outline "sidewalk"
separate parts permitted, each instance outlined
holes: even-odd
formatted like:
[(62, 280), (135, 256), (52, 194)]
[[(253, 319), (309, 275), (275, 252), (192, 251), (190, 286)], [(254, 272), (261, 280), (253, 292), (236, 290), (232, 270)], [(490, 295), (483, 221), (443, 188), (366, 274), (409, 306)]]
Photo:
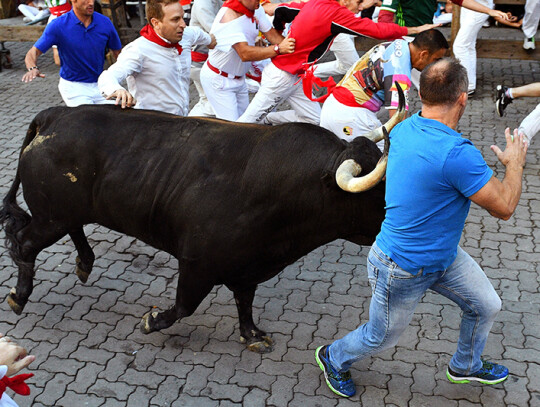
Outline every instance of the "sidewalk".
[[(0, 281), (0, 331), (16, 339), (38, 357), (31, 367), (36, 376), (30, 379), (31, 397), (14, 397), (21, 407), (143, 406), (298, 406), (391, 406), (468, 407), (473, 405), (530, 407), (540, 406), (540, 250), (535, 243), (540, 237), (540, 139), (535, 139), (529, 150), (522, 198), (514, 216), (507, 222), (499, 221), (473, 204), (461, 246), (481, 264), (503, 300), (503, 308), (493, 328), (484, 354), (508, 366), (512, 375), (505, 383), (493, 386), (450, 384), (444, 373), (456, 345), (460, 319), (459, 308), (441, 296), (429, 292), (419, 306), (411, 324), (396, 348), (354, 366), (352, 372), (358, 394), (349, 400), (339, 398), (328, 389), (313, 358), (316, 347), (340, 337), (367, 319), (371, 291), (368, 283), (365, 266), (368, 249), (340, 240), (319, 248), (258, 288), (253, 309), (256, 323), (271, 335), (276, 344), (274, 352), (264, 355), (252, 353), (239, 342), (238, 319), (232, 294), (224, 287), (215, 288), (193, 315), (160, 332), (144, 335), (138, 330), (139, 319), (155, 305), (162, 310), (173, 304), (176, 288), (177, 260), (132, 238), (90, 224), (85, 230), (96, 255), (94, 270), (87, 284), (80, 283), (74, 272), (76, 251), (68, 237), (39, 254), (34, 291), (21, 317), (14, 314), (4, 300), (16, 280), (16, 270), (6, 252), (1, 232)], [(14, 178), (20, 146), (31, 119), (42, 109), (63, 104), (57, 89), (58, 75), (50, 52), (40, 57), (40, 68), (47, 78), (23, 85), (24, 56), (31, 43), (7, 43), (15, 66), (0, 73), (0, 197), (5, 195)], [(504, 170), (489, 147), (504, 142), (504, 126), (515, 127), (540, 100), (521, 99), (510, 105), (503, 120), (495, 112), (492, 92), (497, 84), (518, 85), (540, 80), (540, 62), (499, 60), (479, 60), (477, 91), (460, 123), (459, 131), (474, 142), (501, 180)], [(413, 113), (419, 109), (417, 93), (411, 93)]]

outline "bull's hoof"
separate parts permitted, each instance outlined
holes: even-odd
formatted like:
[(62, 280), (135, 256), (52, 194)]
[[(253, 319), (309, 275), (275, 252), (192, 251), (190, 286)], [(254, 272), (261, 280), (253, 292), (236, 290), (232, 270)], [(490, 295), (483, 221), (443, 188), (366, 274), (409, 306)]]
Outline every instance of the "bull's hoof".
[(12, 288), (10, 293), (7, 298), (7, 302), (10, 307), (17, 315), (21, 315), (22, 312), (24, 308), (24, 304), (22, 305), (19, 304), (16, 299), (16, 289)]
[[(272, 352), (274, 348), (273, 345), (273, 340), (267, 336), (263, 336), (261, 341), (254, 341), (254, 339), (247, 344), (247, 348), (251, 351), (257, 353), (263, 354)], [(241, 342), (244, 343), (248, 342), (245, 337), (241, 336), (240, 339)]]
[(153, 312), (150, 312), (144, 315), (142, 318), (140, 325), (140, 329), (142, 333), (147, 334), (148, 334), (155, 331), (154, 323), (155, 319), (158, 315), (157, 311)]
[(75, 271), (77, 276), (82, 283), (86, 283), (88, 280), (90, 273), (89, 271), (84, 271), (84, 266), (82, 262), (78, 256), (76, 258), (76, 267)]

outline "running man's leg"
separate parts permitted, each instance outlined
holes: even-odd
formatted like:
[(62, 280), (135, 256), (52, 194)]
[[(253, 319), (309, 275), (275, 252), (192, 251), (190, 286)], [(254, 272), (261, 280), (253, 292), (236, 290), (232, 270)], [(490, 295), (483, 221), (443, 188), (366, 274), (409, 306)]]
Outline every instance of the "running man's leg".
[(293, 75), (276, 67), (271, 61), (264, 69), (262, 75), (261, 85), (259, 90), (254, 97), (246, 110), (238, 120), (239, 122), (258, 123), (263, 122), (267, 115), (271, 112), (291, 95), (297, 87), (301, 89), (301, 83), (294, 84), (299, 80), (298, 75)]
[[(460, 24), (460, 28), (454, 42), (453, 49), (455, 56), (459, 59), (461, 63), (467, 70), (469, 82), (469, 92), (476, 90), (476, 41), (479, 31), (489, 16), (488, 15), (463, 8), (461, 11)], [(479, 0), (478, 2), (491, 8), (493, 7), (492, 0)]]
[(458, 246), (457, 257), (444, 274), (431, 288), (433, 290), (443, 295), (458, 304), (463, 312), (457, 349), (448, 366), (455, 372), (466, 375), (478, 371), (482, 366), (481, 356), (494, 321), (501, 308), (501, 300), (487, 277), (475, 260)]

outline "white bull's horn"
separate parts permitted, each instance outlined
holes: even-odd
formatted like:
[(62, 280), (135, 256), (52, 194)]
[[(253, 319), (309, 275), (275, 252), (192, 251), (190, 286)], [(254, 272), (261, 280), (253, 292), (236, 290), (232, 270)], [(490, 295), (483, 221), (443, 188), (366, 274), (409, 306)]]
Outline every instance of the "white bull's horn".
[(339, 187), (345, 191), (356, 193), (368, 190), (378, 184), (385, 174), (388, 160), (388, 155), (390, 143), (388, 133), (396, 124), (404, 120), (406, 114), (405, 105), (405, 99), (403, 91), (397, 82), (395, 83), (399, 96), (399, 103), (398, 110), (390, 120), (384, 125), (368, 134), (366, 137), (371, 139), (370, 136), (375, 135), (380, 138), (372, 141), (377, 142), (384, 138), (385, 142), (383, 154), (379, 160), (374, 170), (362, 177), (357, 177), (361, 172), (361, 166), (352, 159), (345, 160), (338, 168), (336, 172), (336, 181)]
[(361, 166), (351, 159), (344, 161), (338, 168), (336, 175), (336, 181), (339, 187), (345, 191), (356, 193), (368, 190), (372, 188), (377, 184), (378, 184), (385, 174), (388, 157), (386, 154), (379, 161), (375, 169), (367, 175), (361, 177), (357, 177), (361, 170)]

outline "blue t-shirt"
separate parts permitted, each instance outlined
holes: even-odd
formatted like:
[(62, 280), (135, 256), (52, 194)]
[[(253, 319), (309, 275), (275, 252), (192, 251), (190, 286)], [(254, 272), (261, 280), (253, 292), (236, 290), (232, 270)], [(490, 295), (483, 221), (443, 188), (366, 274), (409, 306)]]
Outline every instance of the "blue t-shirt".
[(476, 193), (491, 179), (493, 172), (487, 165), (480, 153), (469, 140), (462, 138), (460, 134), (440, 122), (422, 117), (420, 112), (396, 126), (389, 135), (391, 140), (386, 177), (386, 216), (376, 240), (379, 248), (403, 269), (414, 274), (423, 269), (424, 273), (429, 273), (445, 270), (455, 259), (460, 238), (470, 206), (470, 196)]
[(64, 79), (70, 81), (89, 83), (96, 82), (103, 69), (106, 48), (117, 50), (121, 50), (121, 43), (118, 35), (111, 21), (106, 17), (96, 12), (93, 13), (92, 20), (89, 26), (85, 27), (71, 9), (71, 11), (55, 19), (48, 24), (39, 40), (35, 43), (35, 47), (44, 53), (54, 45), (57, 45), (61, 60), (60, 76)]

